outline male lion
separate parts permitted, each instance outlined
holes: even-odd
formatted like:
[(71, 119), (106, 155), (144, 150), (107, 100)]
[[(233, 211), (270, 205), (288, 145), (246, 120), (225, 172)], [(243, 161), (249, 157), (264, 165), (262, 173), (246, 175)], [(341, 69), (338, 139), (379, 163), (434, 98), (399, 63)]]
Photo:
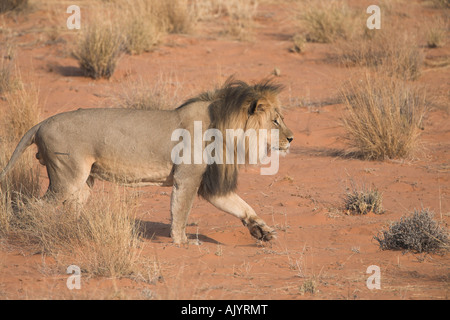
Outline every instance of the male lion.
[(253, 86), (230, 78), (222, 88), (210, 92), (206, 92), (186, 102), (174, 110), (84, 109), (58, 114), (47, 119), (30, 129), (20, 141), (7, 165), (0, 175), (1, 181), (27, 147), (34, 143), (38, 148), (37, 158), (41, 164), (46, 166), (49, 179), (49, 186), (44, 198), (60, 202), (75, 201), (82, 203), (87, 199), (95, 178), (133, 186), (157, 185), (164, 186), (173, 186), (171, 198), (171, 236), (175, 244), (187, 243), (187, 239), (185, 231), (187, 219), (196, 193), (218, 208), (239, 218), (255, 238), (265, 241), (271, 240), (275, 233), (235, 191), (237, 186), (238, 164), (203, 163), (199, 164), (174, 163), (171, 159), (171, 152), (176, 143), (170, 139), (174, 130), (181, 128), (193, 133), (194, 121), (201, 121), (204, 128), (216, 128), (225, 134), (226, 129), (279, 129), (279, 150), (287, 151), (293, 138), (293, 134), (286, 126), (282, 118), (278, 96), (282, 88), (266, 80)]

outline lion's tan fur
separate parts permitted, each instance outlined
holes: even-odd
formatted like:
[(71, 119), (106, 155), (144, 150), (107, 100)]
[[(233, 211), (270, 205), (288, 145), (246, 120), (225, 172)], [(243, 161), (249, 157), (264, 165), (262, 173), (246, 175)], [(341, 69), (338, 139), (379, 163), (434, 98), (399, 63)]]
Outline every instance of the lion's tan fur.
[(197, 193), (219, 208), (240, 218), (249, 229), (252, 235), (263, 240), (270, 240), (273, 236), (273, 230), (266, 225), (247, 204), (234, 193), (237, 185), (238, 164), (183, 164), (175, 165), (171, 158), (171, 151), (176, 143), (170, 139), (172, 132), (177, 129), (186, 129), (193, 136), (194, 121), (201, 121), (204, 128), (216, 128), (223, 132), (227, 129), (280, 129), (280, 149), (287, 150), (293, 134), (285, 125), (282, 118), (278, 98), (281, 87), (265, 81), (255, 85), (249, 85), (243, 82), (229, 79), (222, 88), (202, 94), (187, 101), (175, 110), (87, 109), (58, 114), (45, 120), (31, 129), (21, 140), (4, 170), (0, 174), (0, 180), (4, 177), (27, 147), (34, 143), (38, 148), (37, 159), (46, 166), (50, 183), (45, 198), (64, 202), (82, 202), (86, 200), (95, 179), (111, 181), (133, 186), (150, 185), (173, 186), (171, 201), (171, 211), (172, 223), (171, 235), (175, 243), (183, 243), (187, 241), (185, 230), (187, 218), (194, 198)]

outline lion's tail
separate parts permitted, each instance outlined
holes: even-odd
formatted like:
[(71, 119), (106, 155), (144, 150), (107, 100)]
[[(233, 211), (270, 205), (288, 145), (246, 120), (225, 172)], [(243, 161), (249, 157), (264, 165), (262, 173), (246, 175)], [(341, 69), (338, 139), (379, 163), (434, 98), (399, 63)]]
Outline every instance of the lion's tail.
[(13, 153), (8, 163), (5, 168), (4, 168), (0, 174), (0, 181), (2, 181), (6, 175), (16, 163), (18, 159), (30, 145), (34, 143), (35, 139), (35, 136), (41, 125), (41, 122), (30, 129), (22, 138)]

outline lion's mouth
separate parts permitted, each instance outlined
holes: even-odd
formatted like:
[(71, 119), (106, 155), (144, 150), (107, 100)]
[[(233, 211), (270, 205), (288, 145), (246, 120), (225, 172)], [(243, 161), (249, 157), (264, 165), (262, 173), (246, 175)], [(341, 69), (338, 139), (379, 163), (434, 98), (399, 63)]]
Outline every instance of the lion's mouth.
[(282, 154), (283, 155), (287, 154), (288, 152), (289, 154), (290, 145), (288, 145), (286, 146), (272, 147), (271, 150), (272, 151), (278, 152)]

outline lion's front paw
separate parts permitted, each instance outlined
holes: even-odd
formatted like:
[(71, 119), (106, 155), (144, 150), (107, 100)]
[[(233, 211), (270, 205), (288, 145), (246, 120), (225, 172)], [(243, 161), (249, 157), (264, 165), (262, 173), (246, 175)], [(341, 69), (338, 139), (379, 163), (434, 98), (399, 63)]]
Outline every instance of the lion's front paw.
[(259, 240), (265, 241), (269, 241), (275, 238), (276, 238), (276, 234), (275, 230), (271, 228), (261, 220), (257, 221), (258, 220), (249, 219), (251, 220), (247, 222), (243, 220), (243, 224), (248, 227), (249, 231), (252, 236)]

